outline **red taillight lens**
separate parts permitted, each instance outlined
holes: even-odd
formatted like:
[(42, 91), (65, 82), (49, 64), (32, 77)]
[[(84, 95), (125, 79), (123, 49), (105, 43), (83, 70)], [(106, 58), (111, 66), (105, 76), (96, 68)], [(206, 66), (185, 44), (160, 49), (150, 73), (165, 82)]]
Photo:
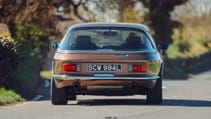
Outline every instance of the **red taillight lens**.
[(146, 72), (147, 71), (147, 67), (146, 64), (137, 64), (135, 65), (129, 65), (132, 67), (128, 69), (130, 70), (128, 71), (135, 72)]
[(77, 64), (73, 64), (65, 63), (63, 65), (63, 71), (68, 72), (66, 71), (70, 71), (74, 72), (79, 71)]

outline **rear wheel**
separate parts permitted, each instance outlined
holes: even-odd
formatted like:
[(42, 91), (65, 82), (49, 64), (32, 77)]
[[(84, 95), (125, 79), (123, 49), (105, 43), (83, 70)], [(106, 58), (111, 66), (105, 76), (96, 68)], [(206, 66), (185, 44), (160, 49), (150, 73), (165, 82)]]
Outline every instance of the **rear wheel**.
[(163, 99), (162, 94), (162, 69), (160, 73), (160, 78), (156, 80), (156, 83), (154, 87), (148, 91), (147, 92), (147, 103), (150, 104), (161, 104)]
[(51, 101), (53, 105), (66, 105), (68, 101), (67, 94), (67, 88), (65, 87), (61, 88), (57, 88), (55, 84), (55, 80), (53, 78), (51, 81)]
[(76, 100), (76, 93), (75, 95), (74, 90), (72, 86), (68, 88), (68, 100), (73, 100), (71, 101)]

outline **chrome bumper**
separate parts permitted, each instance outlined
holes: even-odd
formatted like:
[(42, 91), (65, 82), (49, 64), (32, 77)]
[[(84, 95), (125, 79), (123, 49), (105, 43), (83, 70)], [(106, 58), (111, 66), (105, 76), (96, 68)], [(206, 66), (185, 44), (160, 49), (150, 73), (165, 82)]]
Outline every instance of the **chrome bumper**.
[(115, 79), (130, 80), (152, 80), (160, 78), (159, 76), (152, 76), (136, 77), (120, 77), (104, 76), (78, 76), (62, 75), (58, 75), (54, 74), (53, 73), (52, 78), (56, 79), (69, 80), (78, 80), (76, 79), (81, 80), (94, 80), (96, 79), (101, 80), (99, 79), (103, 80), (106, 79), (111, 80)]

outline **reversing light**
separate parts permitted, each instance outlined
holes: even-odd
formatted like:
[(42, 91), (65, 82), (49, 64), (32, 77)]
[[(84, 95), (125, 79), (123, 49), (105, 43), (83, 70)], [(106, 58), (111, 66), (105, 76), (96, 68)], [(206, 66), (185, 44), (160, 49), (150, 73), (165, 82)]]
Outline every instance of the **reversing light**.
[(64, 63), (63, 66), (63, 71), (68, 72), (68, 71), (73, 72), (81, 71), (80, 70), (80, 69), (79, 65), (75, 64)]

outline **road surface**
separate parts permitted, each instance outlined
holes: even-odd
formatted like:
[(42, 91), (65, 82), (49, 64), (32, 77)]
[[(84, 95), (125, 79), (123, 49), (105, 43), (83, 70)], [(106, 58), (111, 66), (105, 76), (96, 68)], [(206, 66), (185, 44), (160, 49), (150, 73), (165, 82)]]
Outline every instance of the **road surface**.
[(25, 103), (9, 106), (4, 107), (0, 107), (0, 119), (211, 119), (211, 71), (209, 71), (193, 77), (187, 80), (167, 80), (163, 81), (163, 87), (164, 101), (162, 105), (147, 105), (145, 101), (145, 96), (139, 96), (139, 95), (123, 97), (92, 96), (78, 96), (78, 101), (69, 102), (69, 105), (61, 106), (54, 106), (50, 104), (49, 97), (48, 85), (44, 88), (40, 88), (39, 92), (40, 94), (36, 97), (34, 101), (30, 101)]

